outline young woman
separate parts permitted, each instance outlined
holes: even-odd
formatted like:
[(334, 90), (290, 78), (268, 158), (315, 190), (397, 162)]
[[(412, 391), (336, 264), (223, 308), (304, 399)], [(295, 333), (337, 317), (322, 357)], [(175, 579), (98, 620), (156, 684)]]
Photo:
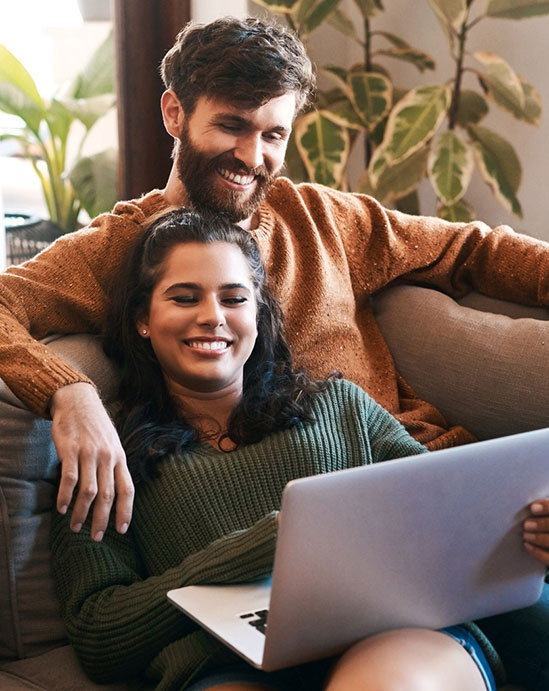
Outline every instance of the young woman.
[(167, 590), (190, 584), (252, 580), (271, 571), (277, 532), (279, 502), (284, 485), (294, 478), (425, 452), (389, 414), (353, 383), (333, 378), (317, 384), (295, 371), (283, 336), (279, 307), (270, 295), (256, 245), (251, 235), (221, 218), (179, 210), (160, 218), (146, 231), (121, 279), (105, 347), (121, 368), (120, 403), (115, 416), (136, 486), (135, 515), (129, 532), (123, 536), (112, 530), (91, 540), (87, 524), (78, 535), (69, 530), (69, 517), (55, 513), (52, 536), (53, 568), (68, 635), (87, 673), (99, 682), (143, 676), (158, 689), (277, 690), (324, 689), (335, 691), (408, 689), (483, 690), (495, 688), (492, 671), (498, 669), (498, 656), (474, 624), (441, 632), (421, 630), (396, 631), (368, 638), (339, 658), (268, 674), (251, 669), (166, 601)]

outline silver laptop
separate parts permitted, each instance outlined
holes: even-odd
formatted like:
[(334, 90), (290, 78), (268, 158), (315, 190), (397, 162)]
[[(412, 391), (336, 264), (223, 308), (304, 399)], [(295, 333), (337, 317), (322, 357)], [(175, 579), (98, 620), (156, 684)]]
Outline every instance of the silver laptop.
[[(187, 586), (167, 593), (172, 603), (256, 667), (269, 671), (337, 654), (355, 642), (377, 632), (404, 627), (424, 627), (435, 629), (528, 606), (540, 597), (546, 570), (522, 546), (521, 524), (527, 515), (527, 504), (538, 498), (549, 496), (549, 428), (416, 456), (292, 481), (285, 489), (272, 579), (239, 585)], [(263, 623), (268, 609), (268, 626)]]

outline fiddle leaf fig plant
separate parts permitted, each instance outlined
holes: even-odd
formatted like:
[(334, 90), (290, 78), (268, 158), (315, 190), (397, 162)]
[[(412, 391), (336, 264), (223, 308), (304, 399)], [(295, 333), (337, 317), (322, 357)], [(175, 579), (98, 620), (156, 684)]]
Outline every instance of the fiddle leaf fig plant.
[[(114, 67), (113, 38), (111, 33), (99, 47), (86, 66), (71, 83), (50, 98), (41, 95), (32, 77), (12, 52), (0, 43), (0, 110), (20, 118), (24, 126), (0, 133), (0, 140), (12, 139), (19, 144), (23, 155), (29, 159), (40, 181), (50, 220), (59, 226), (64, 233), (77, 229), (79, 212), (83, 209), (92, 217), (113, 207), (117, 196), (117, 152), (110, 149), (91, 156), (82, 156), (83, 147), (92, 127), (114, 106)], [(76, 154), (69, 156), (69, 139), (71, 144), (76, 147)]]
[(450, 220), (472, 220), (474, 212), (465, 199), (475, 167), (503, 207), (519, 217), (523, 214), (518, 195), (521, 179), (521, 164), (514, 147), (503, 134), (492, 129), (484, 122), (493, 106), (502, 109), (511, 117), (524, 123), (538, 125), (543, 107), (539, 94), (527, 80), (517, 74), (506, 59), (487, 50), (470, 52), (467, 48), (470, 37), (481, 22), (496, 20), (520, 20), (549, 14), (549, 0), (427, 0), (442, 27), (454, 65), (453, 74), (442, 84), (396, 86), (385, 63), (388, 58), (408, 62), (422, 72), (436, 68), (432, 58), (392, 33), (374, 29), (375, 19), (384, 9), (382, 0), (354, 0), (360, 20), (350, 19), (337, 0), (254, 0), (259, 4), (282, 16), (306, 43), (321, 20), (361, 47), (363, 61), (348, 68), (331, 64), (319, 68), (331, 81), (331, 87), (319, 93), (317, 108), (297, 120), (294, 129), (295, 144), (307, 179), (343, 189), (350, 189), (348, 167), (349, 153), (364, 141), (364, 171), (355, 186), (358, 191), (372, 194), (384, 203), (393, 203), (404, 210), (419, 212), (417, 188), (427, 176), (438, 199), (437, 215)]

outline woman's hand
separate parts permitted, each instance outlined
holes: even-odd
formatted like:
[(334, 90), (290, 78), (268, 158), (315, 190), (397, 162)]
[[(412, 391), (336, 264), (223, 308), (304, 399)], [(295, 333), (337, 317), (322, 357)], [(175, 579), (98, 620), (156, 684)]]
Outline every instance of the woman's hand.
[(549, 499), (542, 499), (534, 501), (530, 506), (531, 516), (524, 521), (523, 528), (523, 534), (524, 544), (528, 551), (539, 561), (544, 565), (549, 566)]

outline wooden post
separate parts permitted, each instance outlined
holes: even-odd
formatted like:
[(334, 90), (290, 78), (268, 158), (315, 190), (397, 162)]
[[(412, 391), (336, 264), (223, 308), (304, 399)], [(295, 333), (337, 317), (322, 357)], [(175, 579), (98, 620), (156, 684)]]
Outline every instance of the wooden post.
[(160, 111), (160, 99), (163, 87), (159, 72), (159, 66), (163, 56), (173, 43), (178, 32), (190, 18), (190, 0), (114, 0), (114, 20), (116, 67), (119, 150), (119, 184), (118, 195), (121, 200), (136, 198), (152, 189), (165, 186), (171, 165), (172, 138), (165, 132)]

